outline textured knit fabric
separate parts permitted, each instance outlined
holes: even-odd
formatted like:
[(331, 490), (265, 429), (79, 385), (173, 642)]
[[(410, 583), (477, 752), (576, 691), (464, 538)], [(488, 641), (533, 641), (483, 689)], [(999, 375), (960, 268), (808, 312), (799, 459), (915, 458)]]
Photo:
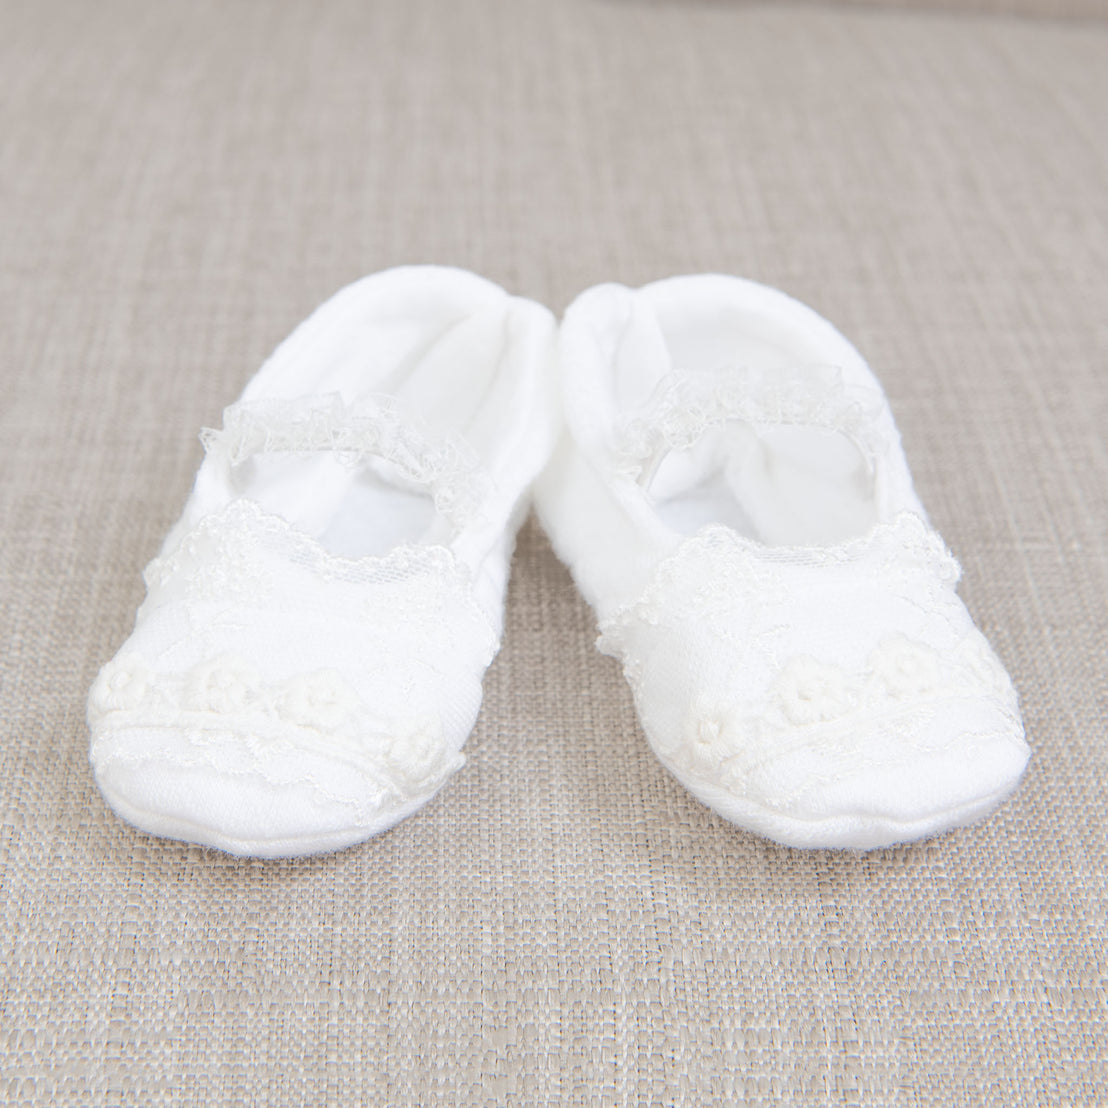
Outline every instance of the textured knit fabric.
[[(323, 0), (317, 3), (4, 0), (0, 12), (0, 622), (0, 1102), (16, 1106), (591, 1105), (679, 1104), (1080, 1106), (1108, 1102), (1107, 787), (1108, 469), (1104, 323), (1108, 289), (1108, 26), (814, 4), (613, 0)], [(123, 644), (144, 591), (140, 575), (178, 515), (203, 455), (199, 442), (279, 340), (339, 286), (391, 265), (422, 260), (461, 265), (560, 311), (583, 289), (610, 279), (635, 287), (670, 273), (737, 272), (788, 291), (834, 321), (881, 373), (922, 501), (964, 567), (963, 599), (1015, 680), (1034, 756), (1016, 801), (973, 830), (864, 856), (788, 850), (736, 829), (693, 800), (648, 751), (619, 665), (595, 652), (595, 619), (533, 523), (520, 532), (503, 637), (464, 766), (428, 806), (387, 834), (340, 854), (282, 863), (243, 860), (138, 834), (103, 804), (89, 769), (84, 703), (99, 666)]]

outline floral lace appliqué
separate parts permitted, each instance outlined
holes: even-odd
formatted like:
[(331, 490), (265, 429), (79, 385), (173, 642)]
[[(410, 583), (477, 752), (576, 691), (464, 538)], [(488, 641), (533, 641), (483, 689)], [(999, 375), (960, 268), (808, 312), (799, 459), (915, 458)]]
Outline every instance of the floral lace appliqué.
[(807, 656), (792, 658), (775, 683), (773, 694), (786, 718), (793, 724), (800, 726), (832, 720), (844, 716), (858, 705), (861, 691), (858, 685), (841, 667), (828, 664)]
[(983, 638), (975, 631), (946, 659), (933, 648), (895, 633), (886, 637), (871, 651), (864, 670), (857, 672), (807, 656), (794, 657), (780, 672), (762, 701), (706, 711), (695, 705), (682, 738), (675, 749), (658, 751), (684, 773), (700, 779), (738, 787), (753, 767), (808, 741), (804, 735), (818, 736), (825, 727), (850, 727), (853, 720), (863, 729), (892, 725), (886, 723), (922, 710), (935, 699), (983, 696), (1015, 718), (1019, 710), (1010, 680)]
[(89, 710), (95, 760), (97, 736), (114, 726), (169, 727), (191, 733), (201, 765), (204, 751), (231, 745), (265, 769), (267, 750), (280, 751), (292, 743), (333, 754), (377, 779), (383, 796), (390, 796), (397, 805), (430, 792), (465, 761), (447, 747), (440, 722), (430, 718), (389, 723), (368, 717), (357, 694), (336, 670), (324, 669), (268, 684), (240, 657), (230, 654), (200, 664), (183, 674), (155, 674), (135, 654), (112, 661), (101, 670), (90, 695)]

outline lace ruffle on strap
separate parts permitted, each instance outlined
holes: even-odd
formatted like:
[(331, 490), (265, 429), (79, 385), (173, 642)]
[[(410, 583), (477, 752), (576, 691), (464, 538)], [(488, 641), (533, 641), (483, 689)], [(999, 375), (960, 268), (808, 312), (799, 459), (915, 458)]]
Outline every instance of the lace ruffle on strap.
[(322, 397), (237, 403), (225, 409), (222, 430), (204, 428), (200, 438), (208, 454), (219, 454), (233, 467), (260, 453), (289, 452), (296, 453), (333, 452), (355, 465), (370, 457), (385, 459), (411, 480), (428, 488), (438, 511), (459, 527), (473, 521), (486, 495), (488, 480), (473, 450), (456, 436), (432, 442), (402, 418), (395, 401), (388, 397), (370, 397), (348, 406), (338, 393)]
[(883, 425), (886, 409), (882, 399), (868, 390), (848, 387), (839, 368), (828, 366), (781, 369), (731, 367), (703, 373), (675, 373), (664, 378), (639, 414), (629, 417), (616, 429), (615, 451), (620, 471), (638, 481), (649, 480), (667, 452), (690, 448), (705, 432), (731, 421), (740, 421), (757, 428), (785, 425), (820, 427), (840, 432), (851, 438), (871, 462), (882, 455), (890, 438)]

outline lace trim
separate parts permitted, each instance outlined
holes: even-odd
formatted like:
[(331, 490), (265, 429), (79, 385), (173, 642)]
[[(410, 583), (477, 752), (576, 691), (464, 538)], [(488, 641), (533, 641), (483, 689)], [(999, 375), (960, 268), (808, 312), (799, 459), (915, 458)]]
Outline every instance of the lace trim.
[(465, 571), (448, 546), (408, 544), (396, 547), (384, 555), (353, 558), (332, 554), (316, 540), (281, 517), (268, 513), (253, 500), (237, 499), (221, 511), (201, 519), (173, 550), (152, 560), (143, 572), (148, 587), (159, 587), (184, 570), (193, 575), (207, 563), (222, 563), (219, 576), (232, 585), (259, 572), (254, 560), (249, 559), (249, 550), (265, 546), (281, 554), (287, 561), (314, 573), (318, 578), (356, 584), (397, 581), (415, 574), (465, 578)]
[(695, 563), (695, 576), (700, 582), (690, 598), (695, 609), (719, 610), (731, 595), (753, 591), (769, 597), (782, 592), (781, 572), (795, 567), (826, 568), (854, 563), (877, 550), (881, 555), (881, 574), (891, 582), (910, 570), (923, 571), (942, 589), (954, 589), (961, 576), (961, 567), (940, 536), (915, 513), (902, 512), (889, 522), (877, 524), (866, 534), (832, 546), (768, 546), (744, 537), (726, 526), (711, 524), (681, 543), (675, 552), (661, 562), (641, 597), (613, 614), (601, 627), (600, 650), (618, 655), (621, 650), (621, 631), (637, 619), (655, 625), (671, 608), (675, 589), (686, 595), (690, 561)]
[(807, 566), (819, 568), (853, 563), (878, 547), (904, 564), (933, 572), (944, 584), (955, 586), (961, 577), (960, 565), (939, 534), (914, 512), (899, 512), (891, 521), (877, 523), (866, 533), (833, 545), (768, 545), (746, 538), (730, 528), (716, 524), (705, 527), (683, 545), (690, 547), (701, 546), (708, 549), (740, 551), (766, 565)]
[(408, 479), (429, 489), (437, 510), (457, 526), (472, 522), (488, 492), (488, 480), (474, 451), (462, 439), (452, 436), (434, 445), (402, 418), (394, 398), (374, 395), (347, 406), (338, 393), (325, 396), (290, 400), (276, 399), (237, 403), (224, 410), (222, 431), (206, 427), (199, 435), (207, 453), (221, 456), (233, 467), (260, 453), (289, 452), (334, 452), (356, 466), (369, 457), (382, 458), (396, 466)]
[(385, 723), (366, 718), (358, 695), (335, 669), (323, 669), (268, 684), (238, 655), (226, 654), (181, 674), (153, 673), (140, 656), (133, 654), (109, 662), (100, 672), (89, 696), (89, 721), (94, 734), (94, 753), (100, 761), (110, 761), (114, 755), (101, 751), (98, 739), (118, 728), (166, 728), (189, 734), (191, 746), (212, 755), (191, 763), (178, 757), (175, 764), (230, 765), (244, 757), (262, 773), (268, 758), (294, 747), (343, 761), (374, 779), (380, 789), (401, 804), (435, 790), (463, 761), (461, 755), (447, 748), (440, 720), (423, 719)]
[(883, 398), (874, 390), (847, 386), (841, 370), (827, 365), (774, 370), (748, 367), (730, 367), (703, 373), (675, 373), (663, 378), (642, 413), (626, 419), (614, 432), (618, 472), (640, 482), (648, 482), (667, 452), (689, 448), (709, 430), (733, 420), (759, 427), (794, 425), (821, 427), (845, 433), (856, 443), (871, 462), (886, 451), (890, 436), (879, 424), (886, 410)]
[[(414, 586), (405, 590), (402, 602), (391, 590), (378, 597), (375, 590), (351, 602), (350, 617), (381, 624), (413, 626), (418, 619), (441, 621), (443, 610), (458, 610), (475, 621), (483, 656), (492, 657), (499, 639), (474, 597), (469, 572), (448, 547), (407, 545), (394, 548), (385, 555), (351, 559), (335, 555), (282, 518), (267, 513), (251, 500), (239, 499), (220, 512), (202, 519), (173, 550), (151, 561), (142, 574), (150, 596), (155, 599), (172, 584), (174, 595), (185, 601), (229, 601), (245, 605), (272, 604), (277, 584), (273, 561), (262, 556), (270, 550), (288, 566), (310, 573), (317, 581), (369, 587), (404, 584)], [(281, 589), (281, 606), (294, 605), (298, 596), (284, 579)]]
[[(641, 598), (603, 623), (599, 649), (621, 659), (647, 732), (660, 757), (680, 776), (739, 795), (772, 792), (779, 801), (782, 779), (772, 764), (800, 750), (816, 755), (807, 761), (839, 775), (903, 759), (907, 748), (930, 754), (928, 723), (941, 705), (968, 699), (988, 704), (995, 713), (995, 726), (970, 733), (953, 730), (948, 739), (966, 748), (1020, 732), (1018, 700), (1008, 675), (982, 635), (972, 628), (954, 590), (960, 570), (941, 539), (918, 515), (906, 512), (862, 537), (831, 547), (764, 547), (718, 525), (704, 529), (662, 562)], [(814, 618), (812, 636), (804, 636), (805, 623), (844, 586), (852, 599), (861, 583), (875, 614), (856, 639), (842, 642), (846, 663), (811, 655), (827, 647), (826, 629)], [(705, 682), (685, 708), (683, 725), (651, 727), (673, 670), (678, 671), (676, 693), (685, 688), (680, 667), (688, 665), (689, 680)], [(912, 619), (908, 635), (895, 626), (901, 609), (924, 612), (926, 620)], [(743, 683), (745, 672), (758, 671), (757, 685)], [(808, 788), (814, 777), (807, 773), (799, 787)]]
[[(1007, 674), (982, 635), (974, 631), (949, 655), (897, 633), (886, 637), (872, 650), (865, 669), (858, 674), (807, 656), (795, 656), (781, 670), (760, 705), (699, 706), (673, 748), (660, 752), (677, 771), (740, 792), (751, 775), (795, 749), (823, 741), (848, 754), (852, 740), (885, 724), (890, 733), (889, 758), (902, 758), (905, 714), (930, 710), (937, 702), (984, 696), (991, 701), (1014, 726), (1020, 726), (1018, 700)], [(963, 745), (975, 736), (953, 732), (950, 740)], [(857, 720), (864, 719), (867, 727), (858, 729)]]

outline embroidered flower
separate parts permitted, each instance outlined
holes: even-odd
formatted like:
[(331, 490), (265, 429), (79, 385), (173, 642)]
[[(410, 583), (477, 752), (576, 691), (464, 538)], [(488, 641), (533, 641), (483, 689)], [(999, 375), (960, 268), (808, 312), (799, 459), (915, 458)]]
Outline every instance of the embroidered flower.
[(871, 667), (890, 695), (900, 698), (929, 692), (937, 686), (941, 679), (941, 669), (936, 651), (924, 644), (913, 642), (900, 634), (884, 639), (871, 655)]
[(103, 667), (98, 675), (91, 692), (91, 699), (95, 707), (101, 712), (132, 710), (138, 707), (146, 696), (149, 685), (149, 674), (134, 656), (130, 656), (109, 663)]
[(247, 708), (254, 698), (257, 681), (254, 671), (237, 655), (227, 654), (194, 668), (188, 677), (185, 690), (186, 705), (194, 710), (227, 713), (240, 712)]
[(392, 739), (386, 751), (386, 762), (392, 774), (405, 791), (414, 794), (428, 790), (437, 784), (444, 776), (447, 768), (444, 764), (446, 752), (440, 725), (429, 720), (419, 723), (407, 732)]
[(842, 717), (856, 705), (858, 697), (857, 689), (841, 668), (823, 663), (808, 656), (793, 658), (777, 680), (777, 694), (782, 709), (787, 718), (796, 725), (806, 725)]
[(700, 775), (716, 775), (720, 769), (724, 753), (723, 720), (716, 715), (708, 715), (695, 720), (682, 751), (684, 765), (690, 772)]
[(327, 668), (308, 675), (300, 675), (290, 680), (280, 698), (278, 708), (280, 715), (288, 721), (307, 727), (328, 731), (336, 729), (353, 713), (358, 704), (358, 698), (338, 672)]

